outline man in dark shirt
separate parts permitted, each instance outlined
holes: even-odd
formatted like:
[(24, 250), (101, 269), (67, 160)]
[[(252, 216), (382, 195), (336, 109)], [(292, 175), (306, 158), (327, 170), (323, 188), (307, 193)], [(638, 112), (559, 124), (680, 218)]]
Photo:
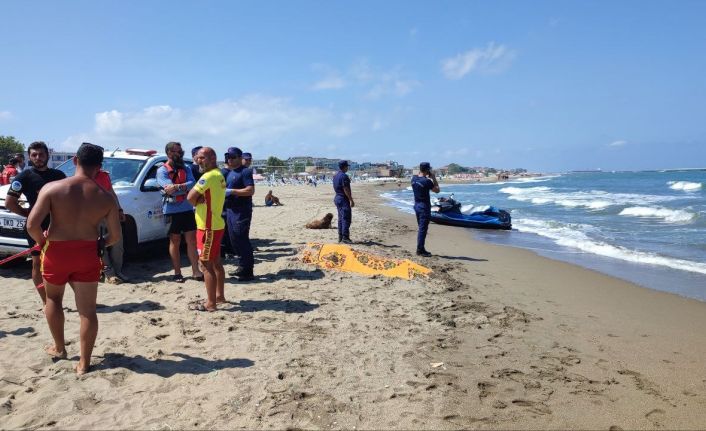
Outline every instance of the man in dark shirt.
[(352, 221), (352, 208), (355, 204), (353, 199), (350, 184), (350, 179), (346, 173), (349, 168), (349, 163), (345, 159), (338, 162), (339, 170), (333, 179), (333, 186), (335, 193), (334, 202), (337, 208), (338, 216), (338, 233), (339, 241), (348, 244), (353, 243), (350, 239), (349, 232)]
[(198, 165), (195, 161), (195, 157), (198, 152), (201, 148), (204, 148), (202, 146), (199, 146), (192, 148), (191, 152), (192, 156), (192, 163), (190, 166), (195, 181), (199, 180), (202, 174)]
[(431, 216), (431, 205), (429, 192), (439, 193), (440, 189), (437, 181), (428, 162), (420, 163), (419, 173), (411, 178), (411, 185), (413, 190), (415, 203), (414, 208), (418, 224), (417, 247), (416, 254), (421, 256), (428, 257), (432, 254), (425, 249), (425, 241)]
[(248, 281), (254, 279), (254, 262), (253, 249), (250, 242), (249, 233), (252, 216), (252, 199), (255, 189), (252, 170), (242, 165), (242, 151), (238, 148), (232, 147), (228, 149), (229, 166), (233, 166), (226, 180), (226, 196), (225, 203), (228, 232), (232, 247), (240, 254), (240, 269), (235, 273), (239, 281)]
[[(6, 208), (10, 211), (24, 217), (28, 217), (37, 201), (40, 190), (47, 183), (66, 178), (65, 174), (61, 171), (47, 167), (49, 153), (47, 145), (41, 141), (36, 141), (29, 145), (28, 153), (32, 166), (26, 168), (18, 174), (11, 183), (6, 199)], [(40, 252), (36, 250), (31, 252), (32, 260), (32, 280), (43, 302), (46, 303), (46, 295), (43, 288), (40, 259)], [(24, 208), (19, 205), (19, 197), (24, 194), (29, 204), (29, 209)], [(24, 230), (30, 248), (35, 246), (37, 242)], [(48, 215), (41, 224), (42, 230), (47, 230), (51, 220)]]

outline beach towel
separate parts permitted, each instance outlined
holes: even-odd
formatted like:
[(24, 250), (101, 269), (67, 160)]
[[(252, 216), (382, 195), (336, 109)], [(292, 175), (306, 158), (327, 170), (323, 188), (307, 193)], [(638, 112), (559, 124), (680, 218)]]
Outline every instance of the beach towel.
[(346, 245), (334, 244), (308, 243), (301, 253), (301, 260), (305, 263), (316, 265), (323, 269), (330, 269), (367, 275), (380, 275), (405, 279), (413, 279), (419, 277), (426, 277), (433, 271), (407, 259), (393, 259), (355, 250)]

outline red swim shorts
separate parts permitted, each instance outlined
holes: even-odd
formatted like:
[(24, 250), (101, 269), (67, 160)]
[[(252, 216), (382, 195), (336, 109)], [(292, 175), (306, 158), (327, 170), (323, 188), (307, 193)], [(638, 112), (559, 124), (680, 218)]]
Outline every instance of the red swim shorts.
[(198, 256), (200, 261), (213, 261), (220, 257), (221, 241), (224, 233), (224, 229), (218, 230), (207, 230), (197, 229), (196, 236), (196, 243)]
[(63, 285), (70, 281), (81, 282), (99, 282), (103, 263), (97, 253), (97, 240), (71, 240), (69, 241), (47, 241), (41, 253), (41, 270), (43, 277), (48, 283), (56, 285)]

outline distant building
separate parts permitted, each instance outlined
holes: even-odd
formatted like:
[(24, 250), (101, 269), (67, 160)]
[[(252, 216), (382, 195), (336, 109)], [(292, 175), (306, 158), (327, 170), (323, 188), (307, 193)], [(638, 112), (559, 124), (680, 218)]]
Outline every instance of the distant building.
[(50, 149), (49, 154), (49, 159), (47, 164), (49, 168), (55, 168), (68, 160), (71, 160), (75, 154), (75, 152), (60, 152)]

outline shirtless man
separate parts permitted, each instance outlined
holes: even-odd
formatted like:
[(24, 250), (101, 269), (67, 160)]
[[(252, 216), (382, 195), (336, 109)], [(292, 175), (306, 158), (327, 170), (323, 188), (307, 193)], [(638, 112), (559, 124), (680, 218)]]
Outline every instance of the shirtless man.
[[(65, 286), (68, 281), (74, 291), (76, 305), (80, 318), (80, 359), (75, 371), (79, 376), (89, 370), (91, 356), (98, 330), (96, 311), (97, 287), (103, 265), (98, 253), (102, 245), (98, 242), (100, 222), (106, 218), (108, 230), (111, 234), (106, 241), (106, 246), (111, 246), (121, 239), (119, 208), (113, 196), (97, 185), (94, 179), (103, 162), (103, 149), (96, 145), (83, 143), (72, 160), (77, 168), (74, 176), (47, 184), (42, 189), (36, 204), (29, 216), (27, 224), (29, 233), (36, 242), (42, 246), (41, 265), (46, 294), (45, 314), (55, 344), (45, 349), (48, 354), (57, 359), (66, 359), (64, 332), (64, 316), (62, 302)], [(47, 215), (52, 217), (46, 238), (43, 233), (41, 223)]]
[(187, 195), (187, 199), (196, 209), (196, 220), (197, 230), (196, 234), (197, 252), (204, 276), (207, 298), (205, 302), (190, 306), (191, 309), (201, 311), (215, 311), (218, 303), (226, 303), (224, 292), (225, 273), (220, 254), (220, 247), (225, 228), (225, 223), (221, 215), (223, 210), (226, 191), (226, 185), (225, 180), (217, 166), (217, 157), (215, 151), (209, 147), (204, 147), (196, 154), (195, 161), (200, 167), (201, 177)]

